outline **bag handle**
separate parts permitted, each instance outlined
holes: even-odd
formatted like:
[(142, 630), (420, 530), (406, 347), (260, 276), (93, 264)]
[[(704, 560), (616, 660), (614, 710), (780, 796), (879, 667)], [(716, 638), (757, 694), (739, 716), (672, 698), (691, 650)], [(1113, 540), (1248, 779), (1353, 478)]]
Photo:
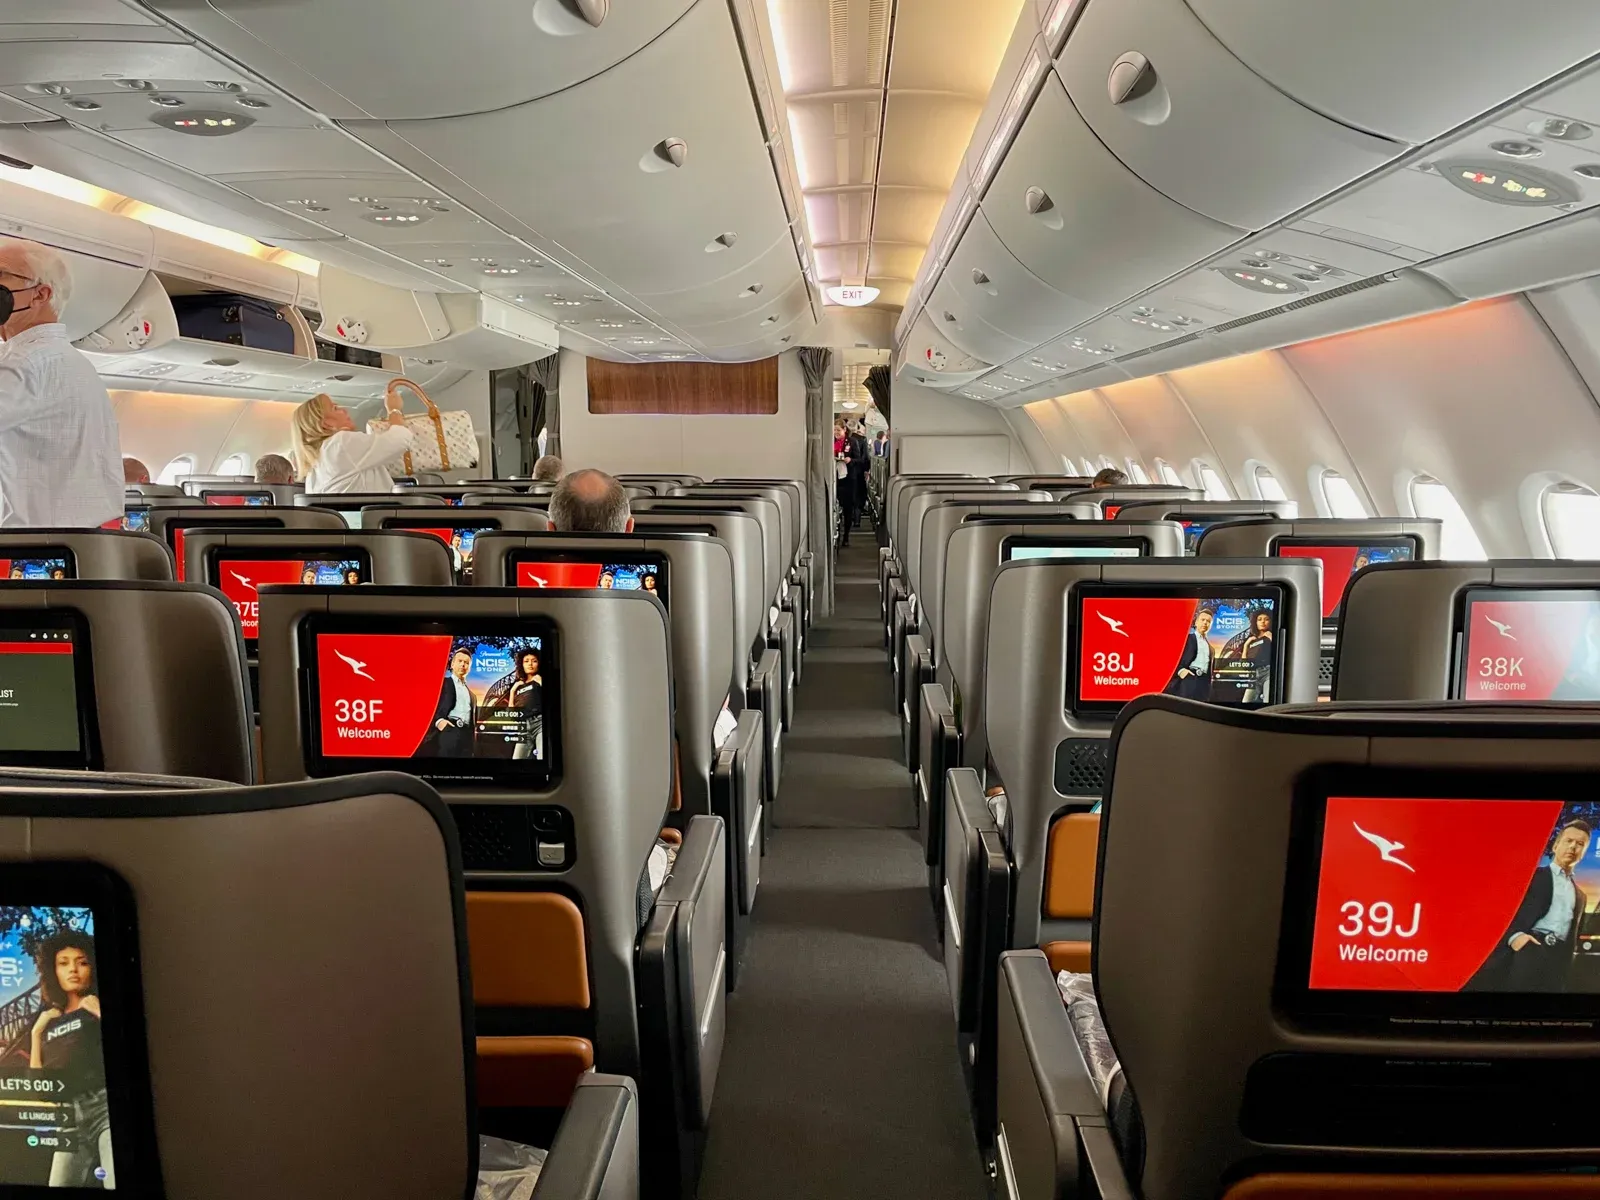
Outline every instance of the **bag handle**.
[[(398, 401), (397, 405), (403, 412), (403, 403), (398, 396), (401, 389), (409, 389), (421, 399), (427, 411), (427, 417), (433, 426), (439, 449), (442, 471), (451, 469), (450, 458), (441, 415), (437, 406), (420, 385), (404, 377), (396, 377), (389, 382), (386, 388), (386, 409), (390, 400)], [(404, 457), (405, 474), (413, 474), (411, 454), (408, 450)]]

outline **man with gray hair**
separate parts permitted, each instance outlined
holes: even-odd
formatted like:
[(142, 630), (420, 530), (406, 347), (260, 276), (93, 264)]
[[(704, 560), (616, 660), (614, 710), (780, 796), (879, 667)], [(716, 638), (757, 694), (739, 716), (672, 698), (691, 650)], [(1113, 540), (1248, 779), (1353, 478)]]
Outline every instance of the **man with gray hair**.
[(562, 478), (564, 469), (563, 463), (560, 457), (555, 455), (542, 455), (534, 465), (532, 478), (538, 482), (557, 482)]
[(626, 491), (616, 479), (602, 471), (588, 469), (575, 472), (562, 479), (552, 496), (548, 516), (549, 529), (556, 532), (627, 533), (633, 532), (634, 524)]
[(89, 359), (71, 345), (61, 318), (71, 297), (72, 281), (67, 261), (55, 250), (27, 240), (8, 238), (0, 240), (0, 419), (0, 527), (94, 528), (122, 517), (123, 493), (119, 430), (109, 396)]
[(290, 485), (295, 482), (293, 465), (286, 457), (271, 452), (258, 458), (255, 465), (255, 483), (272, 485)]

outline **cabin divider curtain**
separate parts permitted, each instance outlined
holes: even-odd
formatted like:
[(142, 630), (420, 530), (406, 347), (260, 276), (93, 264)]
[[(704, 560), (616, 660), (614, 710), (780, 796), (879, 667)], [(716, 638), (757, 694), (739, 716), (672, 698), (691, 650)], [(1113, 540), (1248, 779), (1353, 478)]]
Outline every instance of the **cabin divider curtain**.
[(892, 429), (890, 406), (891, 376), (890, 368), (882, 363), (870, 368), (864, 381), (864, 385), (885, 422)]
[(825, 393), (832, 353), (827, 348), (803, 347), (797, 353), (805, 381), (807, 448), (806, 488), (812, 560), (813, 611), (816, 617), (830, 616), (834, 607), (834, 580), (832, 511), (835, 489), (832, 434), (833, 417), (831, 399)]
[(538, 432), (543, 425), (545, 401), (544, 391), (534, 378), (529, 364), (490, 372), (492, 458), (495, 478), (530, 475), (534, 461), (538, 456)]
[(529, 367), (540, 394), (543, 420), (541, 425), (534, 425), (533, 434), (535, 441), (541, 426), (548, 433), (544, 453), (559, 456), (561, 452), (560, 427), (560, 351), (533, 363)]

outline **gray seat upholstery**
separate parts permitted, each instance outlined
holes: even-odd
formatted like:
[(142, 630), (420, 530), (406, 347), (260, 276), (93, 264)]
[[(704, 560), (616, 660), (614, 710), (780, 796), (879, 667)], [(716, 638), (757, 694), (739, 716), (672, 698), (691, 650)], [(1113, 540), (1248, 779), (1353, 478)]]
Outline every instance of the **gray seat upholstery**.
[[(304, 484), (275, 485), (252, 482), (224, 483), (201, 483), (185, 484), (185, 494), (208, 504), (216, 506), (249, 506), (250, 500), (259, 497), (268, 497), (268, 505), (293, 505), (296, 496), (304, 495)], [(248, 498), (241, 504), (241, 498)]]
[(1099, 503), (1104, 506), (1108, 504), (1120, 506), (1126, 504), (1151, 501), (1200, 501), (1205, 499), (1203, 491), (1199, 489), (1155, 484), (1127, 484), (1114, 487), (1095, 489), (1049, 489), (1058, 500), (1088, 500)]
[[(1241, 715), (1163, 696), (1138, 701), (1119, 722), (1101, 843), (1094, 979), (1103, 1018), (1133, 1098), (1142, 1153), (1122, 1153), (1041, 955), (1026, 951), (1004, 959), (999, 1038), (1001, 1160), (1019, 1200), (1074, 1194), (1137, 1195), (1156, 1200), (1224, 1193), (1229, 1197), (1587, 1194), (1597, 1141), (1566, 1113), (1542, 1111), (1520, 1078), (1586, 1074), (1600, 1054), (1589, 1025), (1529, 1035), (1527, 998), (1505, 997), (1504, 1019), (1416, 1020), (1415, 993), (1378, 991), (1339, 1021), (1307, 1019), (1300, 990), (1309, 976), (1309, 890), (1318, 876), (1319, 795), (1353, 796), (1339, 819), (1417, 797), (1571, 797), (1582, 807), (1600, 775), (1600, 730), (1591, 710), (1558, 706), (1319, 706)], [(1420, 926), (1419, 944), (1446, 951), (1467, 918), (1464, 909)], [(1417, 825), (1400, 853), (1419, 873), (1444, 864), (1425, 858), (1438, 827)], [(1476, 992), (1430, 1000), (1439, 1015), (1474, 1011)], [(1530, 860), (1539, 860), (1547, 834), (1533, 830)], [(1173, 785), (1173, 759), (1189, 763), (1181, 788)], [(1249, 763), (1250, 786), (1239, 787), (1240, 763)], [(1493, 944), (1506, 918), (1491, 912)], [(1171, 953), (1151, 953), (1154, 930)], [(1286, 936), (1306, 923), (1307, 942)], [(1573, 807), (1556, 804), (1553, 824)]]
[[(50, 551), (64, 549), (71, 557), (71, 574), (76, 578), (170, 581), (175, 577), (172, 553), (161, 539), (149, 534), (114, 530), (50, 529), (8, 529), (0, 534), (0, 558), (9, 562), (52, 557)], [(0, 570), (0, 579), (6, 578), (8, 571)]]
[(371, 570), (370, 583), (384, 585), (444, 586), (453, 582), (453, 568), (448, 548), (431, 534), (395, 530), (231, 530), (225, 528), (199, 529), (185, 537), (186, 577), (219, 588), (222, 583), (214, 566), (216, 553), (258, 553), (264, 558), (277, 558), (291, 550), (308, 558), (337, 558), (342, 552), (359, 551), (369, 559)]
[(175, 571), (180, 581), (184, 578), (183, 570), (186, 556), (180, 548), (189, 528), (271, 528), (337, 530), (344, 526), (343, 518), (332, 510), (306, 506), (274, 506), (262, 508), (216, 507), (192, 502), (181, 504), (163, 504), (158, 502), (149, 509), (148, 531), (174, 550)]

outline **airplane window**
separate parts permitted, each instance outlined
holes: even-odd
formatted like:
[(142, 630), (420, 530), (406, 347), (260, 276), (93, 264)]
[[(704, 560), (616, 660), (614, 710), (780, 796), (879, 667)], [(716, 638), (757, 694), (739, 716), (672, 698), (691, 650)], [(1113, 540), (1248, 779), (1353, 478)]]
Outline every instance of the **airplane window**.
[(1442, 523), (1441, 553), (1445, 560), (1485, 560), (1488, 556), (1469, 519), (1448, 487), (1431, 477), (1419, 476), (1411, 481), (1410, 491), (1413, 508), (1419, 517), (1440, 519)]
[(235, 453), (230, 455), (221, 462), (216, 469), (216, 474), (229, 475), (236, 475), (245, 473), (246, 465), (246, 456), (241, 453)]
[(1149, 477), (1144, 467), (1137, 460), (1127, 459), (1128, 472), (1133, 482), (1141, 485), (1149, 483)]
[(179, 478), (195, 473), (195, 457), (191, 453), (175, 457), (161, 470), (156, 480), (157, 484), (168, 485), (174, 485)]
[(1102, 456), (1100, 461), (1101, 469), (1117, 470), (1116, 463), (1108, 456)]
[(1082, 474), (1091, 477), (1097, 473), (1098, 469), (1091, 458), (1086, 457), (1083, 461), (1083, 469)]
[(1545, 527), (1556, 556), (1562, 558), (1591, 560), (1600, 559), (1600, 495), (1578, 484), (1564, 483), (1548, 489), (1541, 500)]
[(1259, 498), (1265, 501), (1287, 501), (1289, 498), (1281, 484), (1267, 468), (1258, 466), (1255, 470), (1254, 477)]
[(1349, 481), (1339, 473), (1330, 470), (1323, 473), (1321, 479), (1324, 501), (1328, 515), (1342, 519), (1366, 518), (1371, 514)]
[(1232, 498), (1226, 485), (1218, 473), (1208, 465), (1197, 461), (1195, 469), (1206, 499), (1216, 501), (1226, 501)]
[(1164, 484), (1174, 487), (1181, 487), (1185, 485), (1175, 469), (1168, 462), (1158, 459), (1154, 461), (1157, 472)]
[(1060, 456), (1064, 473), (1068, 475), (1077, 475), (1079, 472), (1079, 466), (1068, 456), (1062, 455)]

